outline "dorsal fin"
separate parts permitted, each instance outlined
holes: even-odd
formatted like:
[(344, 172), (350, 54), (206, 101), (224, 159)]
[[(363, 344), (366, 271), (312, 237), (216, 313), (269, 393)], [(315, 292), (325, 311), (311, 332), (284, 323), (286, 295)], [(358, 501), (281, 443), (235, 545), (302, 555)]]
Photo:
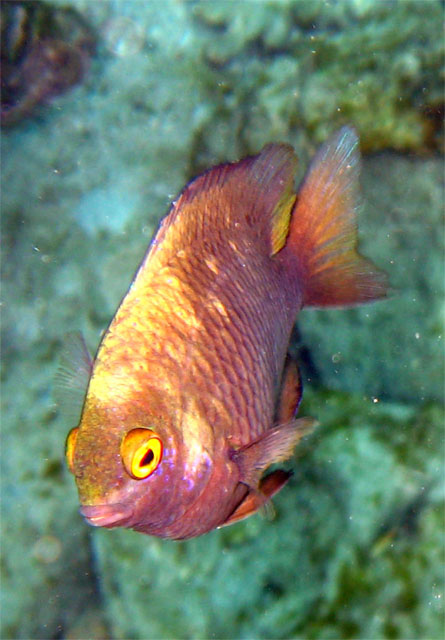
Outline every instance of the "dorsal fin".
[(190, 233), (208, 232), (208, 225), (213, 225), (217, 228), (221, 228), (225, 225), (230, 229), (238, 222), (247, 223), (252, 229), (252, 233), (264, 235), (268, 241), (271, 255), (275, 254), (284, 246), (289, 229), (290, 216), (295, 200), (294, 182), (297, 160), (291, 145), (279, 143), (266, 145), (258, 155), (247, 157), (236, 163), (223, 164), (210, 169), (189, 183), (173, 206), (163, 224), (154, 242), (153, 253), (168, 232), (183, 234), (179, 224), (180, 220), (186, 223), (192, 216), (193, 224)]
[(262, 203), (269, 217), (271, 250), (271, 255), (275, 254), (284, 246), (288, 232), (292, 208), (296, 198), (294, 182), (297, 163), (297, 160), (291, 145), (281, 144), (267, 144), (258, 155), (253, 157), (251, 166), (249, 168), (255, 181), (252, 189), (258, 201)]

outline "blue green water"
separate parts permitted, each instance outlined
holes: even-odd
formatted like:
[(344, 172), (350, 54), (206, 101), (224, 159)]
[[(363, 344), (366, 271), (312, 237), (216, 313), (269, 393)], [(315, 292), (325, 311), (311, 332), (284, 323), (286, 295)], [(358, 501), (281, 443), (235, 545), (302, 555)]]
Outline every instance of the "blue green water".
[[(83, 82), (31, 113), (27, 119), (1, 133), (2, 291), (2, 638), (164, 638), (338, 638), (438, 640), (443, 637), (444, 563), (444, 252), (443, 141), (437, 122), (443, 113), (443, 4), (436, 0), (374, 3), (368, 0), (251, 2), (83, 2), (72, 3), (97, 33), (98, 48)], [(93, 352), (122, 297), (161, 217), (187, 180), (209, 166), (256, 152), (268, 141), (292, 143), (300, 159), (300, 176), (318, 145), (345, 122), (355, 126), (361, 138), (363, 207), (359, 213), (360, 249), (389, 274), (393, 290), (389, 300), (359, 309), (302, 312), (294, 345), (299, 356), (306, 390), (300, 414), (315, 416), (321, 425), (300, 447), (289, 467), (295, 471), (292, 481), (274, 501), (275, 519), (257, 517), (188, 542), (167, 542), (127, 531), (92, 530), (79, 517), (76, 488), (63, 460), (64, 441), (73, 419), (57, 409), (51, 392), (65, 332), (81, 329)]]

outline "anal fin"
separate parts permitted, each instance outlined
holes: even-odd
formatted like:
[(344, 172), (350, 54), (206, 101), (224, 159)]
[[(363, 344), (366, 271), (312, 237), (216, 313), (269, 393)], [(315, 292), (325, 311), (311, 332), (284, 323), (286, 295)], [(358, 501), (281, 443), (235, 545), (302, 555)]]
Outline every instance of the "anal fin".
[(293, 357), (288, 353), (286, 359), (282, 376), (281, 388), (277, 406), (275, 423), (280, 424), (289, 422), (294, 419), (302, 398), (303, 387), (301, 378), (297, 363)]
[(220, 527), (224, 527), (244, 519), (257, 512), (262, 507), (278, 492), (286, 485), (292, 474), (293, 473), (282, 470), (276, 470), (263, 478), (257, 490), (251, 489), (246, 496), (233, 512)]

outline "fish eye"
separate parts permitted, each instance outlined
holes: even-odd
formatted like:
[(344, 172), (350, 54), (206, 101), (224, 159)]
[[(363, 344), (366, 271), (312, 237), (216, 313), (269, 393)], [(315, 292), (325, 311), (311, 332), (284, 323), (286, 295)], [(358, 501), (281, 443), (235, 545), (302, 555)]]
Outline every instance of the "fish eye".
[(65, 455), (68, 466), (70, 471), (74, 474), (74, 457), (75, 447), (79, 429), (76, 427), (71, 429), (68, 435), (66, 440), (65, 451)]
[(142, 428), (137, 428), (128, 432), (123, 439), (121, 446), (121, 455), (124, 467), (129, 475), (135, 479), (143, 479), (149, 477), (157, 468), (161, 462), (163, 451), (163, 447), (162, 442), (158, 435), (151, 430)]

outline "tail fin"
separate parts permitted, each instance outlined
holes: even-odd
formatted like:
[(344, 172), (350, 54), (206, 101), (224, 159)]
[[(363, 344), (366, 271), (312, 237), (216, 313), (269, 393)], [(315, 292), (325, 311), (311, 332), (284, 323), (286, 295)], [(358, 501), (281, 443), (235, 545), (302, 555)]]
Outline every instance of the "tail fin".
[(357, 235), (356, 211), (358, 199), (358, 181), (360, 162), (357, 137), (353, 129), (345, 126), (327, 142), (316, 155), (300, 187), (292, 214), (289, 233), (284, 250), (298, 256), (304, 287), (303, 304), (313, 306), (334, 306), (355, 304), (385, 297), (387, 290), (387, 276), (356, 251)]

